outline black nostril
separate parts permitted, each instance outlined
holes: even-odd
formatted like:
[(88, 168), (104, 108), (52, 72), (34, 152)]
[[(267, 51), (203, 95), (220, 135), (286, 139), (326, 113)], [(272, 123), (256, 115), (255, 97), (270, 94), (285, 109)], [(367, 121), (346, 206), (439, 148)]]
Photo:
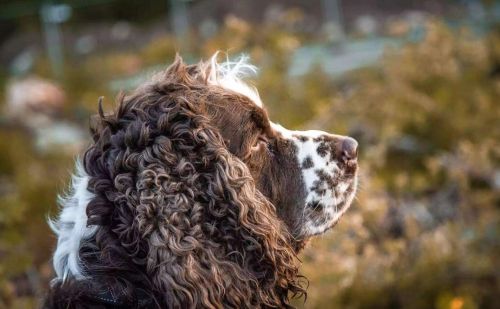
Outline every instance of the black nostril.
[(355, 159), (357, 158), (358, 150), (358, 143), (355, 139), (348, 137), (346, 137), (342, 143), (341, 150), (342, 158), (349, 160)]

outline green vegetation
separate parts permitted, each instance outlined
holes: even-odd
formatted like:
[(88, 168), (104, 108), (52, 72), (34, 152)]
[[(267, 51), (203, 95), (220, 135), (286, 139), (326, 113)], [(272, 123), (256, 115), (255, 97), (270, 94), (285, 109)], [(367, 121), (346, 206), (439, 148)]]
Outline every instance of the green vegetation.
[(363, 172), (358, 202), (333, 232), (315, 242), (304, 255), (306, 273), (311, 279), (309, 307), (328, 308), (493, 308), (499, 288), (498, 257), (500, 252), (499, 233), (500, 188), (498, 182), (500, 162), (500, 78), (492, 72), (499, 61), (500, 39), (497, 32), (484, 39), (474, 39), (467, 31), (453, 32), (438, 23), (430, 23), (425, 41), (396, 51), (388, 51), (379, 67), (357, 72), (350, 76), (349, 84), (354, 88), (346, 94), (338, 93), (331, 96), (332, 104), (313, 121), (335, 132), (355, 134), (361, 142), (361, 165)]
[[(311, 280), (306, 308), (494, 308), (500, 288), (499, 258), (500, 254), (500, 93), (500, 30), (494, 30), (485, 37), (477, 38), (465, 29), (452, 31), (439, 22), (429, 22), (425, 39), (397, 50), (387, 50), (382, 60), (377, 66), (357, 71), (336, 79), (322, 73), (319, 67), (303, 77), (291, 78), (287, 76), (291, 53), (310, 39), (289, 27), (300, 13), (292, 11), (278, 25), (251, 26), (237, 18), (228, 18), (225, 27), (214, 37), (205, 41), (193, 33), (186, 45), (189, 62), (210, 56), (216, 49), (228, 50), (231, 56), (245, 51), (262, 70), (255, 82), (273, 119), (287, 126), (298, 128), (312, 127), (355, 136), (361, 144), (361, 188), (354, 206), (333, 230), (313, 241), (301, 256), (304, 274)], [(51, 277), (49, 259), (54, 243), (45, 221), (47, 215), (56, 213), (55, 198), (68, 181), (74, 154), (55, 149), (49, 153), (38, 153), (32, 145), (34, 138), (23, 129), (0, 126), (0, 307), (26, 308), (34, 305)], [(137, 51), (104, 54), (69, 60), (62, 83), (70, 102), (65, 111), (65, 117), (86, 126), (89, 115), (96, 111), (98, 97), (105, 94), (108, 110), (116, 93), (110, 87), (110, 80), (131, 78), (151, 66), (171, 61), (175, 52), (175, 40), (166, 36)], [(39, 61), (36, 72), (47, 76), (48, 68), (46, 61)]]

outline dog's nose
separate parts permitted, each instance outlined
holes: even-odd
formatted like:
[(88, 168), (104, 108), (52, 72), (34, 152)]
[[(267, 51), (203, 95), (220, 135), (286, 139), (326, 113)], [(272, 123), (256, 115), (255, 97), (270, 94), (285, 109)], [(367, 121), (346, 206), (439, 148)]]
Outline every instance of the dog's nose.
[(348, 137), (346, 137), (342, 142), (341, 148), (340, 155), (342, 161), (347, 161), (354, 160), (357, 158), (358, 152), (358, 143), (355, 139)]

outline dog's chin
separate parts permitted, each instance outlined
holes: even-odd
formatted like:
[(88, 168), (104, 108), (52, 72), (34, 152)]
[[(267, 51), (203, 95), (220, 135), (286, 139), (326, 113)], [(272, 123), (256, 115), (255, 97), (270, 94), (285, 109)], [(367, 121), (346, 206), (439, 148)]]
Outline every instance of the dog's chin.
[(325, 205), (319, 209), (315, 208), (307, 210), (305, 214), (305, 218), (304, 226), (302, 230), (302, 239), (310, 239), (311, 237), (323, 234), (334, 227), (340, 220), (343, 215), (351, 205), (356, 193), (357, 187), (357, 174), (354, 174), (350, 180), (346, 180), (347, 188), (339, 197), (335, 199), (335, 203)]

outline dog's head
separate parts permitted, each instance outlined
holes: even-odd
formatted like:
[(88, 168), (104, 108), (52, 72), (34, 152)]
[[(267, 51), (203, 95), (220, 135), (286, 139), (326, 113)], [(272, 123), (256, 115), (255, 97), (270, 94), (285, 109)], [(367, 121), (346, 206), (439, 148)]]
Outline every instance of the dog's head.
[(242, 62), (218, 64), (214, 61), (187, 66), (178, 58), (166, 71), (121, 100), (116, 112), (106, 115), (101, 111), (92, 129), (94, 142), (86, 152), (82, 175), (76, 179), (74, 195), (67, 200), (59, 221), (54, 227), (59, 236), (58, 247), (54, 256), (55, 269), (60, 277), (106, 276), (129, 273), (132, 268), (145, 275), (140, 280), (149, 282), (159, 302), (172, 306), (216, 306), (222, 304), (229, 306), (286, 306), (290, 293), (302, 293), (303, 289), (298, 279), (297, 252), (309, 237), (323, 232), (335, 224), (350, 205), (356, 190), (357, 144), (353, 139), (318, 131), (290, 131), (270, 121), (257, 93), (240, 80), (240, 74), (254, 68)]
[(225, 147), (248, 167), (259, 191), (274, 205), (278, 217), (285, 223), (294, 240), (298, 242), (297, 248), (301, 248), (301, 243), (310, 237), (324, 232), (334, 225), (351, 204), (357, 188), (357, 143), (354, 139), (317, 130), (293, 131), (271, 121), (256, 90), (249, 87), (240, 80), (238, 75), (255, 69), (241, 61), (236, 63), (227, 63), (220, 65), (214, 62), (209, 65), (209, 73), (198, 75), (204, 66), (193, 66), (189, 67), (195, 78), (206, 79), (210, 91), (219, 95), (212, 94), (211, 100), (206, 100), (206, 111), (211, 124), (223, 138)]

